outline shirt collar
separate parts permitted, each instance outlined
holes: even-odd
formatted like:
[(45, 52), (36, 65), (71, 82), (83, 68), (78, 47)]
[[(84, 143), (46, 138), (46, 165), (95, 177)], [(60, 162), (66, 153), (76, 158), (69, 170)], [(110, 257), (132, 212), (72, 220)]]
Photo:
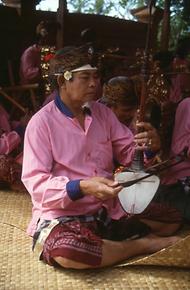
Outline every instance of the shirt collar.
[[(74, 118), (74, 116), (72, 112), (70, 110), (64, 103), (61, 99), (59, 95), (58, 94), (55, 98), (55, 104), (60, 111), (68, 117), (73, 118)], [(90, 112), (89, 103), (87, 106), (86, 104), (83, 108), (83, 112), (86, 114), (91, 115), (91, 110)]]

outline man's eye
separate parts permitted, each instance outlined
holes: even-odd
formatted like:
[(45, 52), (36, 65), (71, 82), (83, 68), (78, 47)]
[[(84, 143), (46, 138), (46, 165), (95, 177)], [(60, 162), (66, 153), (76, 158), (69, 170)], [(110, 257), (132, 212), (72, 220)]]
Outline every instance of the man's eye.
[(80, 76), (80, 79), (84, 80), (88, 80), (90, 78), (87, 76)]

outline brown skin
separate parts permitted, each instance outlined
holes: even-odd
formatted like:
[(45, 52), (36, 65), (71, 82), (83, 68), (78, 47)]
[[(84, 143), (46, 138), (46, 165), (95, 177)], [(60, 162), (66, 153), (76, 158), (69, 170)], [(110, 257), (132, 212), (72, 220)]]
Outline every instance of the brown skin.
[[(100, 79), (96, 71), (92, 71), (87, 71), (74, 73), (72, 81), (64, 81), (63, 77), (59, 77), (58, 81), (60, 89), (60, 96), (63, 101), (70, 109), (78, 120), (82, 128), (84, 128), (84, 116), (82, 110), (84, 103), (93, 99), (96, 99), (99, 91), (100, 93)], [(150, 235), (136, 240), (118, 241), (103, 240), (102, 257), (101, 267), (109, 266), (122, 261), (128, 258), (141, 254), (149, 254), (173, 244), (180, 239), (174, 236), (172, 237), (159, 237), (155, 235)], [(104, 200), (115, 197), (122, 188), (118, 185), (117, 181), (113, 181), (103, 177), (92, 177), (88, 179), (80, 181), (80, 188), (83, 194), (86, 195), (90, 194), (102, 200)], [(176, 231), (179, 225), (171, 224), (169, 225), (148, 221), (148, 225), (152, 228), (152, 232), (156, 232), (158, 235), (164, 233), (164, 236), (170, 235)], [(64, 268), (83, 269), (91, 268), (91, 266), (61, 257), (55, 257), (54, 260)], [(141, 144), (147, 143), (149, 137), (152, 138), (150, 126), (143, 124), (138, 125), (143, 126), (147, 131), (136, 135), (135, 140), (142, 150), (147, 146), (141, 146)], [(163, 229), (167, 229), (164, 232)]]
[[(157, 151), (159, 150), (161, 145), (160, 138), (158, 134), (156, 129), (149, 123), (145, 122), (139, 122), (141, 123), (136, 123), (137, 130), (138, 128), (142, 128), (144, 131), (135, 135), (135, 140), (138, 149), (140, 148), (143, 150), (147, 149), (151, 149), (153, 151)], [(149, 144), (149, 142), (151, 139), (151, 144)]]

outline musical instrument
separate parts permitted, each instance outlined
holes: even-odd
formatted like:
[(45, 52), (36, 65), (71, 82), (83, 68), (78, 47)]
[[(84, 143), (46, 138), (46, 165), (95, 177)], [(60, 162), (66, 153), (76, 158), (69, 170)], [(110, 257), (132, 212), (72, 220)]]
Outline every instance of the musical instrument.
[[(143, 172), (122, 172), (118, 174), (117, 174), (115, 179), (123, 186), (125, 186), (119, 193), (118, 196), (122, 207), (127, 213), (134, 214), (138, 214), (144, 211), (148, 204), (150, 203), (154, 196), (158, 188), (160, 182), (159, 178), (155, 175), (150, 175), (152, 176), (147, 177), (147, 174)], [(127, 182), (132, 182), (130, 186), (130, 183)], [(125, 185), (127, 184), (127, 188)]]
[[(132, 163), (130, 168), (124, 169), (124, 172), (119, 173), (115, 175), (115, 179), (123, 186), (130, 182), (126, 188), (126, 186), (119, 192), (118, 197), (122, 207), (127, 213), (134, 214), (138, 214), (142, 212), (146, 208), (153, 198), (157, 190), (160, 183), (159, 177), (154, 174), (148, 176), (144, 169), (144, 153), (138, 149), (136, 149)], [(139, 114), (138, 121), (143, 122), (145, 119), (145, 111), (147, 92), (148, 71), (149, 59), (150, 33), (151, 35), (151, 13), (153, 4), (150, 0), (149, 11), (150, 15), (149, 19), (147, 35), (145, 49), (144, 59), (141, 72), (142, 80), (141, 92)]]
[(185, 150), (183, 153), (175, 156), (173, 156), (166, 160), (158, 164), (154, 165), (143, 172), (143, 171), (126, 172), (122, 172), (115, 175), (115, 178), (123, 188), (118, 195), (122, 208), (128, 213), (134, 214), (138, 214), (144, 211), (153, 198), (159, 186), (160, 182), (159, 177), (156, 175), (159, 173), (186, 160), (187, 156)]

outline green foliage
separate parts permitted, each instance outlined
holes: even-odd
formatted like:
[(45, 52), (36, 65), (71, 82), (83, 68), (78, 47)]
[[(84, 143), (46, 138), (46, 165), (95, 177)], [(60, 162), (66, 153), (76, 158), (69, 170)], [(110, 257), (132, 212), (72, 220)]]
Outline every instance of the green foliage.
[(127, 13), (129, 13), (129, 6), (131, 9), (131, 5), (133, 6), (139, 3), (144, 1), (140, 0), (142, 1), (134, 0), (129, 1), (127, 0), (118, 0), (114, 1), (106, 0), (92, 0), (84, 1), (78, 0), (72, 1), (74, 0), (68, 0), (67, 3), (70, 11), (74, 12), (89, 13), (100, 14), (105, 15), (109, 15), (122, 18), (125, 18)]
[[(137, 8), (144, 5), (149, 1), (139, 0), (114, 0), (116, 1), (108, 0), (68, 0), (67, 2), (70, 11), (74, 12), (99, 14), (112, 16), (121, 18), (126, 19), (133, 19), (133, 17), (130, 13), (130, 9)], [(189, 32), (190, 28), (190, 0), (171, 0), (171, 8), (170, 6), (171, 13), (171, 38), (170, 43), (171, 47), (174, 47), (179, 37), (185, 36)], [(165, 0), (156, 0), (156, 6), (158, 6), (163, 9), (164, 7)]]

